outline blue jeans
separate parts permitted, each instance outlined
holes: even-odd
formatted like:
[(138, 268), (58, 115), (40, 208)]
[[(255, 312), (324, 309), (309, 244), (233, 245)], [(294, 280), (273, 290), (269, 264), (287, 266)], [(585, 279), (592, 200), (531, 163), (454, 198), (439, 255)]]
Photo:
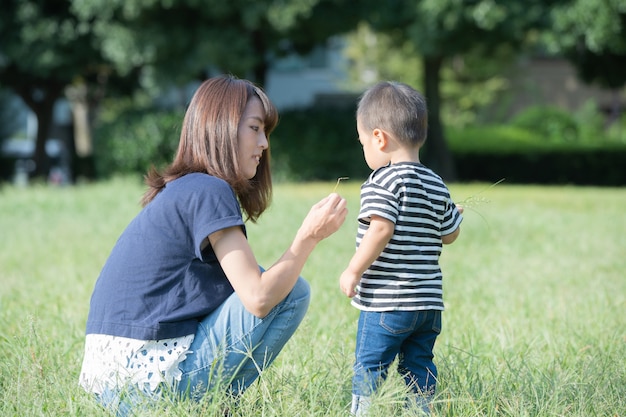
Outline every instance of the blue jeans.
[(198, 399), (207, 392), (217, 387), (226, 387), (232, 395), (239, 395), (255, 381), (261, 371), (271, 363), (294, 333), (304, 317), (310, 301), (310, 286), (303, 278), (298, 278), (296, 285), (285, 299), (272, 309), (266, 317), (260, 319), (247, 311), (236, 293), (232, 294), (220, 307), (203, 319), (200, 323), (193, 342), (190, 347), (191, 352), (179, 366), (183, 374), (177, 388), (180, 394)]
[(386, 379), (390, 365), (398, 356), (398, 371), (414, 394), (433, 395), (436, 387), (437, 369), (433, 361), (433, 348), (437, 337), (441, 331), (441, 311), (437, 310), (415, 311), (361, 312), (358, 324), (352, 393), (359, 397), (368, 397), (375, 392), (379, 384)]
[(178, 365), (183, 374), (181, 381), (174, 387), (160, 387), (154, 392), (150, 392), (149, 387), (127, 386), (120, 390), (106, 390), (96, 398), (104, 407), (109, 409), (119, 417), (132, 416), (135, 408), (145, 401), (156, 401), (161, 397), (161, 393), (171, 393), (172, 388), (175, 394), (199, 400), (207, 392), (224, 388), (233, 395), (239, 395), (254, 382), (262, 370), (271, 363), (294, 333), (304, 317), (310, 301), (310, 288), (308, 283), (300, 277), (289, 295), (270, 311), (266, 317), (260, 319), (247, 311), (235, 292), (217, 308), (200, 322), (186, 359)]

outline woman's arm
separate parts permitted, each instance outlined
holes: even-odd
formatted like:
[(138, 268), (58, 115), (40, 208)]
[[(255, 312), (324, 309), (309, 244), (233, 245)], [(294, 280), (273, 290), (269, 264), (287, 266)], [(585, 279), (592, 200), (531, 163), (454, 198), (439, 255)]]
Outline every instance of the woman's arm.
[(232, 227), (210, 234), (209, 240), (220, 264), (226, 275), (248, 311), (258, 317), (264, 317), (275, 306), (287, 296), (295, 284), (307, 259), (317, 244), (322, 240), (337, 231), (346, 218), (347, 213), (346, 200), (335, 194), (331, 194), (312, 207), (302, 224), (290, 246), (273, 266), (261, 273), (251, 248), (240, 227)]

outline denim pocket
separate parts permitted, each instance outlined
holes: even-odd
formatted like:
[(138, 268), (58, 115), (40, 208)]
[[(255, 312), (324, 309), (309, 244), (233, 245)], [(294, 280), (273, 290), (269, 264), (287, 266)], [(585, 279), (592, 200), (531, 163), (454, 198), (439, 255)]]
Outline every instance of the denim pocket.
[(384, 329), (392, 334), (400, 334), (413, 332), (419, 329), (421, 331), (432, 331), (438, 334), (441, 333), (442, 323), (441, 319), (442, 315), (440, 310), (423, 310), (421, 311), (398, 311), (384, 312), (380, 313), (380, 326)]
[(380, 316), (380, 326), (392, 334), (400, 334), (413, 332), (415, 328), (419, 312), (413, 311), (393, 311), (389, 312), (383, 312)]
[(432, 325), (432, 329), (435, 333), (440, 334), (442, 329), (442, 315), (440, 310), (432, 310), (433, 318)]

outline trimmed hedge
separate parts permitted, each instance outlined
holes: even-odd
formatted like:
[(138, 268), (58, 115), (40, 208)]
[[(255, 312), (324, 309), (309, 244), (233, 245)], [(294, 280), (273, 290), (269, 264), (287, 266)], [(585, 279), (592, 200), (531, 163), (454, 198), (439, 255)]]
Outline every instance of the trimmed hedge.
[(14, 174), (15, 170), (14, 166), (15, 166), (16, 159), (10, 157), (0, 156), (0, 182), (2, 179), (7, 180), (12, 178)]
[(126, 174), (133, 173), (144, 175), (151, 165), (160, 168), (170, 163), (177, 148), (180, 134), (180, 127), (184, 115), (182, 111), (161, 111), (153, 109), (130, 109), (113, 114), (102, 120), (95, 130), (95, 162), (97, 173), (100, 178), (109, 176), (113, 174)]
[[(475, 181), (494, 182), (504, 177), (508, 183), (602, 185), (618, 186), (626, 185), (626, 144), (599, 135), (597, 139), (588, 137), (575, 140), (571, 137), (558, 139), (552, 124), (550, 137), (540, 134), (541, 129), (520, 128), (521, 121), (518, 125), (488, 126), (446, 130), (446, 136), (456, 164), (458, 181), (467, 182)], [(370, 171), (365, 162), (357, 137), (354, 108), (334, 108), (296, 110), (282, 112), (279, 124), (271, 138), (274, 179), (294, 181), (333, 180), (346, 176), (356, 181), (365, 179)], [(96, 160), (100, 176), (130, 172), (143, 175), (152, 163), (161, 166), (171, 161), (177, 145), (182, 113), (146, 110), (118, 111), (101, 122), (96, 132)], [(570, 125), (564, 122), (559, 125), (571, 129)]]
[(505, 177), (508, 183), (559, 184), (618, 186), (626, 185), (626, 144), (614, 143), (603, 143), (601, 136), (594, 142), (587, 141), (583, 143), (577, 142), (548, 140), (525, 129), (513, 126), (489, 126), (460, 130), (451, 129), (448, 133), (448, 141), (454, 157), (459, 181), (479, 181), (494, 182)]
[(454, 155), (459, 181), (471, 181), (494, 182), (505, 177), (507, 183), (554, 184), (613, 186), (626, 186), (626, 147), (617, 149), (599, 149), (587, 150), (577, 149), (530, 153), (512, 153), (508, 154), (494, 153), (458, 153)]
[(333, 180), (339, 177), (366, 178), (370, 171), (364, 160), (362, 148), (358, 140), (355, 118), (353, 109), (341, 108), (337, 109), (315, 109), (287, 111), (281, 114), (280, 122), (271, 138), (272, 162), (274, 176), (279, 179), (302, 181), (323, 180)]
[[(626, 185), (626, 144), (605, 143), (601, 136), (595, 141), (575, 141), (571, 136), (560, 140), (553, 134), (548, 138), (543, 135), (541, 129), (531, 130), (515, 125), (502, 125), (447, 130), (447, 140), (455, 161), (458, 181), (465, 182), (477, 181), (494, 182), (505, 177), (508, 183), (560, 184), (616, 186)], [(318, 109), (285, 112), (272, 140), (273, 165), (278, 177), (294, 180), (332, 180), (342, 176), (349, 176), (354, 179), (365, 179), (370, 171), (364, 161), (361, 148), (357, 141), (353, 109)], [(563, 122), (568, 130), (572, 127)]]

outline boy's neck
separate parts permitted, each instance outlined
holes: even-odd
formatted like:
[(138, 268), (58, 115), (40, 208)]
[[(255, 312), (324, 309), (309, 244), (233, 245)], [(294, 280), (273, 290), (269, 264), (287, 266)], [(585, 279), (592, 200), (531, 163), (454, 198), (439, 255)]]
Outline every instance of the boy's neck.
[(419, 157), (419, 148), (407, 148), (399, 147), (390, 153), (390, 163), (395, 164), (404, 162), (417, 163), (421, 163)]

